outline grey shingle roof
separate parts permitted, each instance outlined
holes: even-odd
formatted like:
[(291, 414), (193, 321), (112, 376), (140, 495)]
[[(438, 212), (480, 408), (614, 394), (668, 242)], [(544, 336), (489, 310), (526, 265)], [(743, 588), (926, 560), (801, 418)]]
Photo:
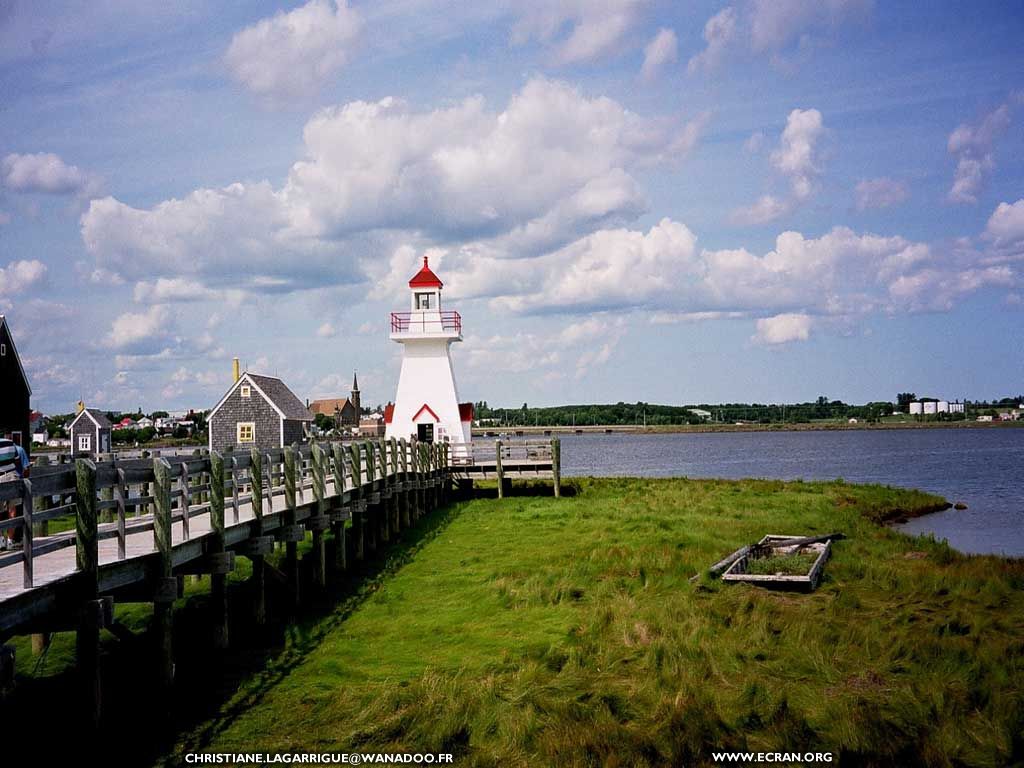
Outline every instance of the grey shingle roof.
[(246, 374), (261, 391), (283, 412), (286, 419), (305, 421), (313, 421), (313, 416), (298, 397), (278, 378), (247, 373)]
[(94, 418), (101, 428), (111, 428), (112, 424), (107, 418), (104, 412), (98, 409), (92, 408), (87, 408), (89, 414)]

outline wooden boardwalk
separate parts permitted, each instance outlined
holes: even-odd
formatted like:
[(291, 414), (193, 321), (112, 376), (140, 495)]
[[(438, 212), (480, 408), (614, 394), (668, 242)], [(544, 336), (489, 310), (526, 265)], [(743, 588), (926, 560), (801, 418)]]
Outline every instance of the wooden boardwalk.
[[(0, 553), (0, 643), (14, 635), (76, 631), (77, 664), (85, 685), (86, 706), (97, 723), (101, 713), (99, 635), (101, 628), (119, 629), (113, 622), (113, 602), (151, 602), (161, 683), (169, 687), (173, 681), (172, 610), (185, 574), (210, 575), (214, 648), (229, 647), (227, 576), (234, 569), (236, 555), (252, 559), (250, 590), (254, 622), (266, 622), (265, 585), (268, 575), (285, 585), (285, 602), (293, 609), (299, 605), (300, 572), (297, 544), (312, 535), (311, 562), (313, 588), (325, 588), (331, 573), (347, 570), (443, 502), (453, 483), (494, 477), (502, 494), (510, 477), (551, 477), (559, 494), (559, 442), (482, 445), (454, 455), (454, 446), (392, 439), (349, 443), (312, 443), (275, 450), (101, 461), (79, 459), (73, 463), (36, 465), (30, 479), (0, 483), (0, 505), (17, 504), (19, 515), (0, 526), (21, 529), (23, 540), (18, 550)], [(13, 648), (0, 645), (0, 692), (13, 681)], [(284, 542), (285, 554), (280, 572), (265, 560), (276, 542)], [(76, 529), (48, 536), (46, 529), (50, 521), (71, 518)]]

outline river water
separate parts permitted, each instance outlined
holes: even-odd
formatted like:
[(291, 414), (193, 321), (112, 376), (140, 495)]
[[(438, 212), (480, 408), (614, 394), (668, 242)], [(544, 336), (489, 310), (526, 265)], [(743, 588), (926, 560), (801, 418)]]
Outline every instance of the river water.
[(671, 476), (826, 480), (842, 478), (849, 482), (876, 483), (922, 489), (968, 505), (968, 510), (950, 510), (911, 520), (900, 528), (911, 534), (931, 533), (963, 552), (1024, 556), (1024, 429), (956, 429), (870, 430), (712, 433), (688, 434), (586, 434), (561, 436), (563, 476)]

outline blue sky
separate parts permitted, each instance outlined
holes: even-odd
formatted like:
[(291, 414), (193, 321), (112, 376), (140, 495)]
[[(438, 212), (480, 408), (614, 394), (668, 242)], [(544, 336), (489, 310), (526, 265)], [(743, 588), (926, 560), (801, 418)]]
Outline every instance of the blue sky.
[(210, 407), (229, 384), (232, 355), (256, 372), (281, 375), (301, 397), (341, 395), (358, 369), (364, 403), (388, 402), (396, 387), (400, 348), (387, 340), (388, 311), (407, 307), (406, 283), (425, 254), (445, 282), (445, 302), (463, 314), (466, 341), (453, 350), (461, 397), (507, 405), (605, 401), (699, 402), (891, 399), (900, 390), (958, 399), (1020, 393), (1024, 371), (1024, 12), (1019, 3), (873, 3), (866, 0), (758, 0), (684, 4), (644, 0), (454, 3), (401, 0), (289, 3), (36, 2), (0, 0), (0, 300), (33, 383), (36, 408), (66, 413), (78, 399), (109, 409)]

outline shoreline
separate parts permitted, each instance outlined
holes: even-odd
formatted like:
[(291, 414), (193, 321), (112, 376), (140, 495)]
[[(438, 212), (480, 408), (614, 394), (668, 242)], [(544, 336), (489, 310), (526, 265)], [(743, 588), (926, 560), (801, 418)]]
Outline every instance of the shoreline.
[(495, 437), (499, 435), (510, 436), (593, 434), (622, 433), (627, 434), (689, 434), (736, 432), (795, 432), (818, 431), (865, 431), (933, 429), (1005, 429), (1024, 428), (1024, 421), (1002, 422), (953, 421), (949, 422), (907, 422), (850, 424), (844, 423), (726, 424), (640, 426), (636, 425), (595, 425), (570, 427), (560, 426), (528, 426), (499, 429), (474, 428), (472, 434), (474, 438)]

